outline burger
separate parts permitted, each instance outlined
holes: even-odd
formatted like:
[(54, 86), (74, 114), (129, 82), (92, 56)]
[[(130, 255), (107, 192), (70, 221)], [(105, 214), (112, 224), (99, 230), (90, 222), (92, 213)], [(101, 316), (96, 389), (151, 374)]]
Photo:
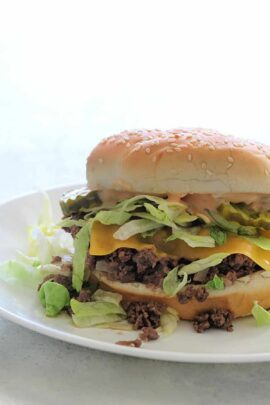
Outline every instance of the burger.
[(214, 130), (192, 129), (125, 131), (102, 140), (88, 156), (86, 171), (88, 187), (67, 193), (60, 200), (63, 216), (62, 227), (73, 235), (75, 250), (73, 259), (72, 282), (78, 301), (88, 301), (87, 289), (97, 286), (104, 291), (119, 294), (128, 321), (138, 329), (145, 327), (156, 328), (160, 325), (160, 317), (168, 308), (181, 319), (192, 321), (196, 331), (201, 332), (211, 327), (232, 331), (232, 320), (260, 311), (267, 317), (270, 305), (270, 147), (258, 143), (223, 135)]

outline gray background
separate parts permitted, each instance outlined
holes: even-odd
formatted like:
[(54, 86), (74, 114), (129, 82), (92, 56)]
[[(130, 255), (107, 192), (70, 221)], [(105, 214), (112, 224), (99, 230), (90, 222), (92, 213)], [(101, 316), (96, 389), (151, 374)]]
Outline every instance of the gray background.
[[(269, 102), (270, 86), (269, 76), (270, 62), (268, 52), (270, 31), (269, 20), (269, 1), (172, 1), (75, 1), (12, 1), (0, 3), (0, 202), (22, 193), (57, 186), (84, 182), (84, 164), (88, 152), (102, 137), (126, 128), (169, 128), (181, 125), (211, 127), (268, 142), (270, 138)], [(179, 403), (200, 404), (234, 404), (249, 403), (270, 404), (269, 364), (218, 365), (179, 364), (130, 358), (97, 352), (56, 341), (21, 328), (4, 320), (0, 320), (0, 404), (6, 404), (119, 404)]]

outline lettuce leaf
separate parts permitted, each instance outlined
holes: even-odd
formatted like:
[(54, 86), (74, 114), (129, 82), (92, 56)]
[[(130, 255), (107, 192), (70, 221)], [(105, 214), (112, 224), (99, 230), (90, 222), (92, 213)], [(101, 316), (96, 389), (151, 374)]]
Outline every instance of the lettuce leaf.
[(1, 280), (9, 284), (18, 283), (23, 286), (32, 287), (36, 287), (36, 285), (42, 281), (42, 273), (37, 270), (37, 268), (32, 266), (32, 265), (20, 262), (17, 260), (9, 260), (0, 264), (0, 280)]
[(173, 229), (172, 234), (172, 235), (168, 237), (166, 241), (172, 241), (178, 239), (182, 240), (186, 243), (191, 247), (195, 248), (198, 247), (214, 247), (215, 245), (215, 240), (210, 236), (199, 235), (193, 234), (191, 230), (186, 229), (182, 229), (178, 228), (177, 230)]
[(167, 336), (170, 335), (175, 332), (176, 329), (179, 321), (180, 320), (177, 312), (172, 308), (168, 307), (165, 312), (165, 313), (162, 314), (160, 318), (160, 324), (162, 333)]
[(92, 295), (92, 299), (95, 301), (98, 301), (109, 302), (119, 305), (122, 299), (122, 295), (120, 294), (107, 291), (100, 289), (99, 289)]
[(169, 272), (163, 281), (163, 290), (165, 294), (169, 296), (173, 296), (177, 294), (187, 283), (188, 281), (188, 277), (187, 273), (182, 273), (181, 275), (182, 277), (179, 276), (179, 266), (177, 266)]
[(188, 280), (188, 275), (194, 274), (196, 273), (217, 265), (221, 263), (229, 254), (223, 253), (216, 253), (206, 258), (191, 262), (190, 264), (182, 266), (178, 266), (171, 270), (163, 280), (163, 290), (166, 295), (171, 296), (175, 295), (187, 284)]
[(125, 240), (137, 234), (143, 233), (152, 230), (160, 228), (160, 224), (150, 220), (144, 219), (136, 219), (128, 222), (123, 225), (114, 233), (113, 237), (116, 239), (121, 240)]
[(71, 298), (70, 304), (73, 313), (72, 318), (76, 326), (81, 327), (89, 327), (109, 322), (116, 322), (126, 318), (126, 314), (122, 307), (118, 304), (111, 302), (101, 301), (85, 302), (83, 303)]
[(257, 301), (255, 301), (251, 312), (254, 318), (255, 318), (256, 324), (258, 326), (266, 326), (270, 325), (270, 313), (261, 306), (259, 305)]
[(75, 220), (70, 218), (66, 218), (62, 220), (56, 225), (62, 228), (67, 227), (67, 228), (73, 226), (83, 227), (86, 223), (86, 220), (84, 219), (79, 219)]
[(194, 261), (187, 265), (184, 265), (180, 270), (178, 274), (180, 276), (184, 274), (185, 273), (189, 275), (194, 274), (201, 271), (206, 269), (217, 265), (221, 263), (226, 257), (230, 255), (230, 253), (216, 253), (214, 254), (209, 256), (205, 258)]
[(215, 274), (214, 278), (206, 283), (206, 287), (210, 289), (224, 290), (223, 289), (225, 288), (224, 281), (223, 279), (216, 275)]
[(98, 221), (105, 225), (110, 225), (114, 224), (118, 225), (122, 225), (128, 221), (132, 215), (132, 214), (122, 211), (115, 210), (111, 210), (109, 211), (99, 211), (95, 217), (95, 221)]
[(139, 195), (133, 197), (129, 199), (124, 200), (120, 202), (116, 205), (116, 209), (121, 209), (124, 211), (129, 212), (133, 211), (138, 208), (143, 206), (145, 202), (149, 201), (154, 203), (157, 205), (161, 203), (167, 201), (162, 198), (148, 195)]
[(73, 263), (72, 284), (73, 288), (78, 292), (80, 291), (83, 283), (85, 267), (85, 263), (88, 251), (90, 238), (90, 226), (87, 222), (76, 235), (74, 241), (74, 245), (75, 251), (73, 257)]
[(50, 281), (46, 281), (48, 282), (43, 283), (38, 293), (41, 303), (45, 309), (46, 315), (53, 317), (57, 315), (63, 308), (69, 305), (70, 300), (70, 296), (67, 288), (60, 284)]

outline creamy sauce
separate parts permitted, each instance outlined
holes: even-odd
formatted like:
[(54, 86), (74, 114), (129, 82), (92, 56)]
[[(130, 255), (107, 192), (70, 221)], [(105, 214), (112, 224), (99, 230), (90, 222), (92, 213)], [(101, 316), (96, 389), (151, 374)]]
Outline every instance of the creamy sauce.
[[(248, 205), (256, 211), (265, 211), (270, 210), (270, 194), (241, 193), (212, 194), (194, 194), (172, 193), (167, 193), (167, 200), (170, 202), (179, 202), (181, 201), (187, 204), (193, 213), (204, 212), (205, 208), (212, 210), (216, 209), (220, 204), (229, 202), (238, 203), (242, 202)], [(122, 200), (130, 198), (139, 194), (125, 191), (107, 190), (103, 190), (98, 192), (101, 200), (106, 203), (113, 205)], [(165, 197), (165, 195), (160, 195), (161, 197)]]

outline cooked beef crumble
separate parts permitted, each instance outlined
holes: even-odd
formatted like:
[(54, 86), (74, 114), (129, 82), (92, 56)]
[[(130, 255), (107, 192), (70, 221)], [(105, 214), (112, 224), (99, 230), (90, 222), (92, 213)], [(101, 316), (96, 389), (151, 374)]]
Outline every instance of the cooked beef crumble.
[(218, 265), (210, 268), (207, 273), (207, 280), (211, 280), (215, 275), (222, 276), (226, 276), (230, 280), (236, 279), (248, 275), (261, 269), (258, 265), (245, 255), (241, 254), (234, 254), (227, 257)]
[(156, 328), (160, 326), (160, 319), (161, 315), (165, 308), (165, 305), (157, 302), (140, 302), (122, 301), (122, 305), (127, 314), (127, 318), (128, 322), (134, 325), (135, 329), (141, 329), (144, 327), (149, 327)]
[(228, 331), (233, 331), (232, 319), (233, 321), (233, 314), (229, 310), (223, 309), (211, 309), (211, 310), (203, 312), (196, 316), (193, 322), (193, 326), (196, 332), (201, 333), (210, 328), (215, 328), (224, 329)]
[[(112, 280), (116, 280), (123, 283), (134, 282), (139, 282), (156, 286), (162, 286), (163, 279), (171, 269), (178, 265), (181, 266), (191, 262), (184, 259), (178, 260), (167, 257), (158, 257), (154, 252), (149, 249), (144, 249), (140, 251), (128, 248), (121, 248), (108, 255), (104, 256), (89, 256), (88, 260), (91, 265), (91, 269), (94, 269), (97, 261), (103, 260), (106, 264), (108, 271), (107, 276)], [(201, 275), (200, 279), (191, 275), (191, 283), (200, 285), (205, 283), (210, 280), (216, 275), (224, 277), (225, 285), (231, 285), (236, 279), (260, 270), (259, 266), (245, 255), (239, 254), (233, 254), (224, 259), (219, 265), (210, 268)], [(195, 297), (199, 301), (203, 301), (207, 298), (202, 290), (199, 289)], [(189, 300), (189, 295), (185, 298), (181, 297), (181, 300)]]
[(197, 301), (202, 302), (206, 300), (209, 294), (206, 289), (205, 287), (200, 286), (196, 287), (192, 285), (188, 285), (183, 291), (178, 294), (178, 299), (181, 304), (185, 304), (187, 303), (194, 297)]
[(155, 329), (151, 327), (144, 327), (143, 326), (142, 331), (139, 335), (140, 339), (144, 341), (148, 341), (157, 340), (159, 337), (159, 335)]
[(58, 274), (51, 274), (49, 275), (48, 275), (44, 278), (42, 283), (38, 286), (38, 289), (39, 291), (43, 283), (47, 282), (45, 281), (50, 281), (55, 282), (62, 285), (68, 289), (70, 293), (73, 289), (72, 288), (72, 284), (71, 277), (66, 276)]
[(123, 283), (134, 282), (141, 282), (145, 284), (151, 284), (157, 286), (161, 286), (164, 278), (168, 272), (181, 262), (165, 257), (160, 258), (153, 252), (149, 249), (144, 249), (140, 251), (128, 248), (121, 248), (106, 256), (93, 256), (95, 261), (104, 260), (108, 269), (108, 277), (113, 280), (117, 280)]

